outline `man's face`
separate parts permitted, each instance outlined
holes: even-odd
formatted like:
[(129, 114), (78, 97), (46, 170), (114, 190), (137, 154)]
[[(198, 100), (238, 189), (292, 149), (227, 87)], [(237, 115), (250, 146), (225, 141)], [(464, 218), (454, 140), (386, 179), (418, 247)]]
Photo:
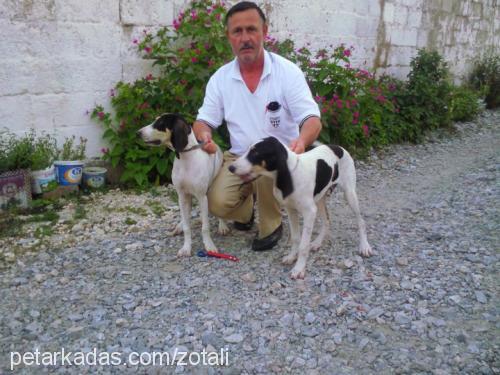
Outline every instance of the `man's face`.
[(238, 59), (241, 64), (251, 64), (257, 62), (259, 57), (263, 56), (263, 43), (264, 39), (267, 34), (267, 28), (256, 9), (248, 9), (248, 10), (237, 12), (229, 18), (227, 26), (227, 35), (234, 54)]

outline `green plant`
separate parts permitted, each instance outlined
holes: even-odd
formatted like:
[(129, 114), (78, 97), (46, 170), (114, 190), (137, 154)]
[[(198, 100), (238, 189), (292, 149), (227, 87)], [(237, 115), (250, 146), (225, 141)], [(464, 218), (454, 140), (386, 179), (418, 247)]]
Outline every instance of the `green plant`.
[[(178, 112), (186, 116), (191, 122), (202, 102), (205, 88), (210, 76), (224, 63), (233, 57), (230, 48), (226, 42), (222, 20), (225, 10), (223, 5), (206, 0), (192, 2), (188, 10), (180, 13), (171, 26), (165, 27), (153, 34), (145, 31), (143, 40), (133, 40), (144, 59), (151, 60), (159, 70), (158, 76), (149, 75), (132, 83), (119, 82), (111, 92), (111, 102), (115, 115), (105, 112), (102, 106), (96, 106), (90, 116), (104, 126), (104, 137), (110, 145), (109, 149), (103, 149), (104, 158), (110, 161), (113, 166), (122, 165), (126, 168), (121, 178), (122, 182), (138, 186), (146, 186), (151, 181), (157, 184), (170, 178), (174, 154), (164, 148), (148, 148), (137, 138), (136, 131), (151, 122), (158, 115), (164, 112)], [(214, 139), (223, 146), (226, 140), (215, 133)]]
[(48, 168), (53, 162), (57, 154), (56, 140), (52, 135), (42, 132), (39, 136), (34, 129), (31, 129), (22, 136), (18, 137), (5, 128), (0, 134), (0, 174), (9, 170), (24, 169), (38, 170)]
[(480, 101), (479, 97), (477, 93), (471, 89), (464, 86), (459, 86), (457, 87), (452, 87), (451, 92), (451, 98), (450, 105), (451, 117), (453, 121), (469, 121), (473, 119), (479, 113), (480, 109), (479, 101)]
[(487, 53), (487, 54), (475, 61), (473, 68), (468, 80), (470, 85), (474, 88), (479, 91), (481, 95), (485, 97), (486, 107), (490, 109), (498, 107), (500, 104), (500, 54)]
[(84, 160), (86, 157), (86, 147), (87, 139), (80, 136), (80, 142), (77, 146), (76, 142), (75, 144), (76, 138), (73, 134), (73, 136), (65, 138), (65, 140), (58, 154), (58, 160), (64, 160), (68, 161), (79, 160)]
[(31, 170), (41, 170), (47, 168), (51, 166), (55, 160), (57, 156), (57, 146), (55, 137), (45, 133), (42, 133), (42, 135), (36, 138), (34, 142), (34, 148), (30, 158), (31, 164)]
[(411, 70), (408, 76), (408, 81), (405, 88), (400, 93), (397, 100), (401, 108), (401, 113), (405, 122), (410, 125), (407, 129), (410, 140), (417, 141), (426, 130), (433, 129), (443, 126), (447, 126), (451, 124), (450, 108), (450, 93), (451, 85), (449, 82), (449, 72), (447, 64), (437, 52), (420, 49), (416, 57), (412, 59), (410, 64)]

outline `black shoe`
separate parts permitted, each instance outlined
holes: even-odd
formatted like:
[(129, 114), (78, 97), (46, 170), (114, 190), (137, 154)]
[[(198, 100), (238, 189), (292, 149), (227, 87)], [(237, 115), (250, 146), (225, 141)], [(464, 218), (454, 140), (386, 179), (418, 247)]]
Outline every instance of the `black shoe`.
[(257, 251), (263, 251), (272, 249), (278, 242), (281, 239), (283, 230), (282, 225), (281, 223), (278, 228), (272, 233), (266, 237), (261, 239), (255, 238), (252, 243), (252, 250)]
[(243, 231), (248, 231), (252, 229), (254, 221), (254, 211), (252, 211), (252, 215), (249, 222), (246, 223), (234, 222), (233, 225), (236, 230)]

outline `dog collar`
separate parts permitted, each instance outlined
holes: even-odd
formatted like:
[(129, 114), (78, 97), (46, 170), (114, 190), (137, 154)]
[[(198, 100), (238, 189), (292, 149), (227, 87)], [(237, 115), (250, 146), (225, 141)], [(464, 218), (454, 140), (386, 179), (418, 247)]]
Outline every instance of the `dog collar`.
[(187, 149), (185, 149), (179, 152), (182, 153), (189, 152), (194, 150), (202, 148), (205, 144), (207, 142), (202, 141), (202, 142)]

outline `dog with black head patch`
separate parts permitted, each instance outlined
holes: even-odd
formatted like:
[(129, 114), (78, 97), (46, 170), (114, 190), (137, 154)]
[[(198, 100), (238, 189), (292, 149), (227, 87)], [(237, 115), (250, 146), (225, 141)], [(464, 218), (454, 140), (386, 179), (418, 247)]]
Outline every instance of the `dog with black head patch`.
[[(207, 251), (218, 251), (210, 235), (207, 191), (222, 165), (223, 159), (221, 150), (217, 147), (217, 151), (211, 155), (201, 149), (202, 145), (198, 142), (190, 125), (181, 115), (173, 113), (165, 113), (156, 118), (153, 123), (142, 128), (136, 134), (149, 146), (165, 146), (174, 151), (176, 156), (173, 164), (172, 175), (172, 182), (178, 194), (181, 217), (181, 222), (177, 225), (172, 234), (184, 233), (184, 244), (177, 254), (179, 256), (190, 256), (192, 248), (191, 228), (190, 221), (193, 196), (198, 200), (201, 212), (202, 226), (202, 237), (204, 246)], [(219, 219), (218, 234), (228, 234), (229, 229), (223, 220)]]
[[(240, 177), (244, 181), (251, 181), (262, 175), (271, 177), (274, 181), (274, 194), (276, 198), (286, 209), (290, 224), (291, 250), (289, 254), (283, 258), (283, 263), (288, 264), (296, 263), (291, 272), (292, 279), (304, 278), (307, 259), (310, 251), (319, 249), (328, 231), (329, 225), (329, 220), (326, 208), (327, 193), (337, 186), (340, 186), (350, 207), (356, 216), (359, 232), (359, 253), (367, 257), (374, 254), (367, 240), (365, 223), (361, 215), (356, 190), (356, 173), (353, 159), (347, 151), (340, 146), (328, 145), (320, 145), (302, 154), (296, 154), (274, 137), (268, 137), (252, 145), (247, 152), (236, 160), (229, 166), (229, 170)], [(322, 225), (318, 236), (311, 242), (312, 232), (317, 213), (322, 221)], [(301, 235), (299, 215), (303, 217), (303, 229)]]

